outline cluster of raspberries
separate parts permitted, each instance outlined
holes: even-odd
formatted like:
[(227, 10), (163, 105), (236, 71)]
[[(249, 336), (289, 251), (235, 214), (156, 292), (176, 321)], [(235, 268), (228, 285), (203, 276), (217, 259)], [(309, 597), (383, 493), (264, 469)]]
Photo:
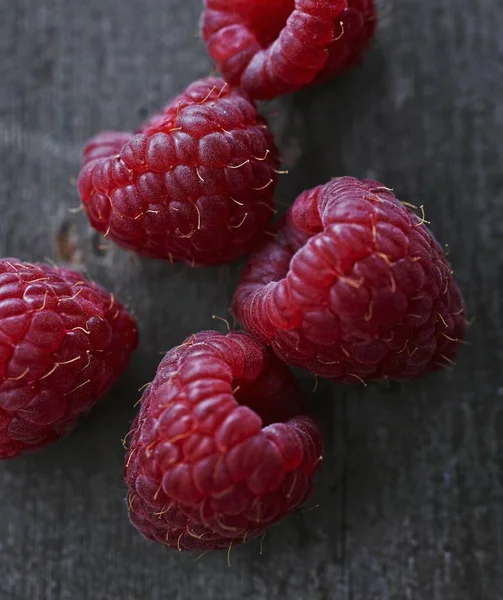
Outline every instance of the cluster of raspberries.
[[(306, 414), (305, 400), (285, 362), (339, 383), (413, 379), (451, 364), (465, 330), (464, 304), (444, 252), (412, 205), (400, 202), (389, 187), (375, 181), (341, 177), (302, 193), (279, 223), (273, 223), (275, 188), (281, 163), (267, 122), (257, 111), (255, 100), (272, 98), (320, 82), (358, 62), (374, 33), (376, 22), (375, 0), (206, 0), (201, 25), (203, 38), (224, 79), (212, 77), (194, 83), (134, 133), (108, 131), (95, 136), (85, 147), (78, 188), (90, 225), (119, 245), (148, 257), (199, 265), (224, 264), (252, 252), (234, 297), (233, 313), (248, 332), (199, 332), (166, 354), (142, 398), (140, 411), (132, 427), (125, 467), (130, 521), (148, 538), (182, 551), (227, 548), (262, 534), (308, 499), (323, 458), (320, 428)], [(47, 445), (67, 433), (123, 373), (138, 342), (135, 321), (112, 295), (72, 270), (9, 259), (0, 260), (0, 458), (9, 458)]]

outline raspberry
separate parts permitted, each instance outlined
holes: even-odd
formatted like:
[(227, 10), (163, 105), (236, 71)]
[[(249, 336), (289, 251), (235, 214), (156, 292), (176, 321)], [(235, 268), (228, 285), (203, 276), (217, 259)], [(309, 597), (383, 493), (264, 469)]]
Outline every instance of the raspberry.
[(227, 81), (233, 85), (242, 87), (253, 97), (259, 99), (270, 99), (278, 95), (293, 92), (314, 83), (318, 83), (358, 63), (367, 47), (375, 31), (377, 20), (375, 0), (205, 0), (205, 9), (202, 19), (202, 33), (210, 54)]
[(129, 490), (128, 503), (130, 520), (145, 537), (180, 550), (200, 550), (225, 548), (263, 534), (270, 526), (281, 520), (309, 497), (313, 488), (313, 478), (321, 459), (321, 435), (313, 421), (298, 415), (303, 406), (295, 381), (285, 365), (248, 334), (206, 331), (197, 334), (166, 354), (159, 367), (155, 378), (143, 396), (140, 413), (133, 425), (131, 445), (126, 460), (125, 477)]
[(266, 122), (257, 112), (255, 106), (245, 93), (232, 89), (220, 79), (208, 78), (194, 83), (159, 114), (150, 119), (135, 135), (122, 132), (104, 132), (92, 139), (85, 148), (83, 164), (78, 183), (81, 198), (92, 226), (121, 246), (149, 257), (205, 265), (230, 262), (248, 251), (255, 245), (272, 219), (275, 187), (277, 179), (278, 154)]
[(341, 382), (351, 382), (382, 379), (411, 379), (451, 364), (465, 329), (464, 304), (442, 249), (419, 217), (404, 206), (389, 189), (374, 181), (343, 177), (301, 194), (288, 214), (286, 224), (275, 240), (266, 244), (251, 257), (233, 301), (234, 314), (250, 332), (272, 347), (276, 354), (288, 363), (308, 369), (317, 375)]
[(36, 450), (56, 440), (68, 432), (78, 418), (89, 410), (123, 372), (137, 343), (136, 325), (123, 306), (98, 285), (84, 281), (80, 273), (62, 268), (53, 268), (46, 265), (25, 263), (13, 258), (0, 260), (0, 459), (11, 458), (30, 450)]

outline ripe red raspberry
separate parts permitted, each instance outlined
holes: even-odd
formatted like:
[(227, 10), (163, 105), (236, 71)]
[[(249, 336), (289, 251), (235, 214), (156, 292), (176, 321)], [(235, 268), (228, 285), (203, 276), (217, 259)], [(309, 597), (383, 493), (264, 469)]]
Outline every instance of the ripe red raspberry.
[(134, 321), (114, 298), (100, 287), (87, 281), (77, 272), (62, 268), (54, 268), (41, 264), (24, 263), (14, 258), (0, 260), (0, 459), (12, 458), (27, 451), (39, 449), (63, 436), (83, 413), (87, 412), (124, 371), (137, 344), (137, 329)]
[(273, 216), (274, 191), (277, 179), (278, 156), (272, 135), (265, 120), (257, 112), (255, 106), (245, 93), (232, 89), (220, 79), (208, 78), (194, 83), (159, 114), (150, 119), (135, 135), (122, 132), (105, 132), (92, 139), (84, 150), (84, 158), (78, 184), (82, 201), (92, 226), (121, 246), (151, 257), (204, 265), (231, 262), (254, 247)]
[(464, 304), (442, 249), (419, 217), (404, 206), (389, 189), (374, 181), (342, 177), (303, 193), (296, 201), (287, 217), (287, 223), (275, 240), (266, 244), (251, 257), (234, 298), (234, 312), (243, 325), (263, 342), (270, 344), (277, 355), (287, 362), (308, 369), (317, 375), (341, 382), (382, 379), (411, 379), (451, 364), (465, 329)]
[(221, 334), (210, 330), (197, 334), (166, 354), (159, 367), (156, 376), (143, 397), (140, 413), (133, 426), (131, 445), (126, 459), (125, 478), (129, 489), (128, 502), (130, 519), (140, 532), (149, 539), (182, 550), (226, 548), (262, 534), (305, 501), (311, 495), (314, 474), (321, 462), (321, 435), (311, 418), (295, 416), (302, 410), (302, 401), (295, 381), (285, 365), (246, 333)]
[(281, 94), (292, 92), (311, 84), (320, 82), (358, 63), (370, 42), (376, 28), (377, 16), (375, 0), (206, 0), (202, 21), (202, 33), (210, 54), (227, 81), (233, 85), (242, 87), (254, 98), (269, 99)]

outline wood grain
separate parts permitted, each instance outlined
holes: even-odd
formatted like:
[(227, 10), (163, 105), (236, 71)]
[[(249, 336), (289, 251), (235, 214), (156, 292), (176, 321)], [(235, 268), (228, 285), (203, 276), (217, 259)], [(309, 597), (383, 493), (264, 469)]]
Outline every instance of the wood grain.
[(402, 0), (385, 4), (379, 37), (361, 67), (329, 84), (264, 106), (276, 131), (290, 175), (282, 180), (277, 199), (286, 206), (305, 188), (341, 174), (378, 178), (393, 188), (402, 199), (424, 205), (435, 234), (448, 246), (474, 322), (469, 333), (471, 345), (461, 351), (456, 369), (407, 385), (345, 389), (321, 382), (315, 394), (311, 377), (299, 374), (312, 400), (314, 412), (324, 420), (328, 444), (324, 471), (313, 506), (268, 533), (260, 555), (258, 541), (232, 550), (230, 570), (223, 554), (208, 554), (199, 560), (145, 542), (128, 523), (123, 500), (121, 441), (135, 413), (136, 389), (153, 377), (160, 353), (199, 329), (224, 327), (211, 314), (225, 316), (241, 266), (199, 270), (144, 261), (115, 248), (101, 248), (102, 242), (88, 227), (82, 215), (67, 212), (78, 204), (75, 188), (80, 150), (87, 137), (104, 128), (132, 128), (195, 78), (205, 75), (212, 69), (197, 33), (198, 0), (0, 0), (0, 253), (32, 260), (52, 259), (78, 265), (127, 301), (139, 319), (143, 342), (126, 377), (73, 435), (42, 453), (0, 465), (0, 598), (7, 600), (203, 600), (500, 600), (503, 596), (503, 215), (503, 14), (499, 0)]

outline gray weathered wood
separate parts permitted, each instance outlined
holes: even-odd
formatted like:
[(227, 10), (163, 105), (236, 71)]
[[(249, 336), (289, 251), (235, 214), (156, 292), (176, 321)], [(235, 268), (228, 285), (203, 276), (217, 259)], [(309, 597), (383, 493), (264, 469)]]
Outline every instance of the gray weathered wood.
[[(220, 327), (210, 315), (225, 316), (240, 267), (194, 270), (141, 260), (115, 248), (104, 250), (82, 216), (66, 210), (78, 204), (75, 188), (81, 146), (89, 136), (103, 128), (131, 128), (194, 79), (208, 73), (211, 67), (197, 33), (198, 0), (0, 0), (0, 254), (70, 261), (125, 298), (138, 316), (143, 342), (127, 376), (74, 434), (42, 453), (0, 465), (0, 598), (8, 600), (180, 600), (213, 598), (221, 600), (500, 600), (503, 596), (503, 266), (503, 37), (503, 15), (500, 0), (387, 1), (378, 40), (360, 68), (323, 87), (266, 105), (291, 174), (281, 182), (278, 199), (288, 205), (301, 190), (339, 174), (374, 177), (395, 188), (401, 198), (424, 206), (434, 232), (451, 248), (451, 257), (475, 321), (470, 331), (471, 346), (461, 352), (456, 369), (405, 386), (345, 390), (322, 381), (313, 397), (314, 411), (324, 419), (328, 441), (324, 473), (313, 506), (268, 533), (261, 556), (258, 541), (232, 551), (232, 569), (227, 568), (225, 554), (208, 554), (198, 561), (146, 542), (129, 526), (123, 502), (121, 439), (135, 413), (136, 389), (153, 376), (160, 354), (197, 329)], [(300, 375), (309, 394), (314, 382), (307, 375)]]

